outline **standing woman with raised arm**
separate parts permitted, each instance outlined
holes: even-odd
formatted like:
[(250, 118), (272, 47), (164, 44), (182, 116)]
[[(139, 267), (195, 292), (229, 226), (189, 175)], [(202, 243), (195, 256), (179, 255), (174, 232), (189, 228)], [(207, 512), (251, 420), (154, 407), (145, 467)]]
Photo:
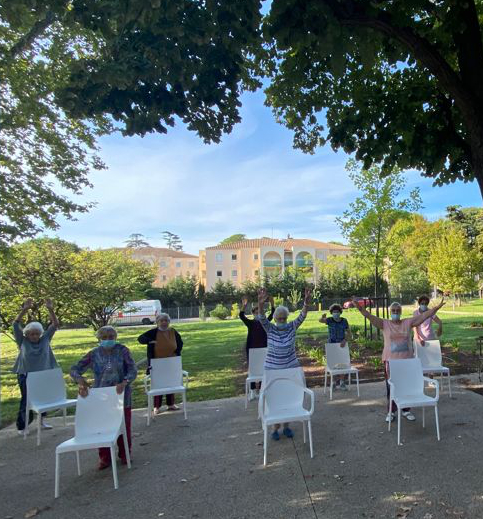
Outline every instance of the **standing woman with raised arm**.
[[(258, 291), (258, 309), (259, 315), (256, 317), (266, 332), (267, 336), (267, 353), (264, 368), (267, 370), (280, 370), (292, 368), (301, 366), (300, 365), (296, 355), (295, 340), (296, 331), (306, 318), (311, 295), (311, 290), (306, 288), (303, 308), (299, 316), (291, 322), (287, 322), (289, 311), (285, 306), (278, 306), (274, 312), (274, 317), (275, 325), (269, 322), (263, 311), (264, 304), (268, 297), (267, 290), (263, 288)], [(286, 437), (293, 438), (293, 433), (287, 422), (283, 426), (283, 433)], [(280, 438), (278, 430), (281, 424), (275, 424), (274, 429), (271, 436), (273, 440), (279, 440)]]
[[(246, 342), (246, 348), (247, 364), (249, 361), (249, 353), (252, 348), (267, 348), (267, 336), (265, 331), (258, 319), (248, 319), (245, 312), (248, 304), (248, 300), (245, 296), (242, 300), (242, 305), (239, 317), (243, 323), (244, 323), (248, 330)], [(255, 396), (254, 392), (259, 389), (260, 384), (252, 381), (250, 389), (250, 400)], [(271, 322), (275, 310), (273, 297), (269, 297), (271, 310), (267, 319)], [(252, 312), (254, 316), (258, 315), (258, 305), (252, 305)]]
[[(22, 329), (21, 322), (23, 318), (33, 306), (33, 300), (29, 298), (23, 303), (22, 307), (13, 324), (13, 328), (15, 340), (19, 348), (18, 356), (14, 365), (13, 370), (17, 375), (17, 379), (21, 394), (21, 398), (16, 423), (19, 434), (23, 434), (26, 426), (26, 422), (31, 423), (33, 416), (26, 417), (27, 391), (27, 385), (26, 381), (29, 372), (40, 371), (57, 368), (58, 364), (51, 348), (50, 343), (52, 338), (59, 326), (59, 322), (53, 308), (53, 303), (51, 299), (46, 299), (45, 304), (50, 316), (51, 323), (45, 332), (41, 322), (30, 322)], [(42, 429), (52, 429), (51, 425), (47, 424), (44, 420), (46, 413), (42, 413), (41, 423)]]
[[(400, 303), (394, 302), (389, 307), (391, 319), (383, 319), (368, 312), (366, 309), (359, 306), (355, 297), (351, 298), (359, 312), (367, 318), (373, 326), (382, 330), (383, 334), (384, 346), (382, 357), (385, 367), (385, 375), (388, 404), (388, 413), (386, 417), (386, 422), (394, 420), (397, 407), (393, 401), (391, 410), (389, 407), (390, 391), (388, 380), (390, 376), (389, 369), (389, 360), (412, 358), (414, 355), (411, 337), (411, 330), (433, 316), (445, 303), (443, 297), (437, 306), (424, 312), (419, 315), (404, 319), (401, 319), (402, 307)], [(402, 414), (408, 421), (414, 421), (415, 419), (409, 408), (402, 409)]]

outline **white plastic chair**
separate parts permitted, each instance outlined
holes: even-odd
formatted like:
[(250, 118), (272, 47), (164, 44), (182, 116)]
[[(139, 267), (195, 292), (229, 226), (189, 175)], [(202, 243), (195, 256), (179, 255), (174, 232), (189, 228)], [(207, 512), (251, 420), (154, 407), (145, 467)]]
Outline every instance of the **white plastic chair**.
[[(313, 391), (303, 386), (300, 382), (300, 378), (297, 379), (284, 377), (287, 370), (271, 370), (276, 372), (277, 378), (273, 378), (268, 382), (262, 386), (259, 402), (259, 414), (262, 422), (262, 426), (264, 433), (264, 465), (267, 465), (268, 433), (268, 429), (270, 425), (291, 422), (302, 422), (303, 426), (303, 436), (304, 444), (306, 441), (306, 426), (308, 426), (309, 441), (311, 458), (313, 458), (313, 446), (312, 437), (311, 420), (314, 410), (314, 402), (315, 400)], [(307, 394), (310, 399), (310, 409), (304, 408), (304, 398)]]
[[(439, 442), (440, 438), (439, 423), (438, 415), (439, 385), (437, 381), (423, 376), (422, 361), (418, 358), (409, 359), (389, 360), (389, 371), (390, 377), (388, 381), (390, 388), (390, 397), (389, 408), (392, 409), (392, 401), (397, 405), (398, 413), (398, 445), (401, 445), (400, 437), (401, 419), (401, 409), (410, 407), (413, 408), (418, 407), (422, 407), (422, 421), (423, 429), (425, 426), (425, 407), (434, 407), (435, 415), (437, 438)], [(435, 387), (436, 391), (435, 397), (428, 396), (424, 392), (424, 386), (425, 382)], [(389, 421), (388, 430), (391, 431), (391, 421)]]
[(451, 385), (450, 369), (442, 365), (442, 356), (440, 342), (439, 340), (430, 340), (425, 342), (424, 347), (416, 341), (414, 341), (415, 345), (416, 357), (420, 358), (421, 360), (423, 370), (423, 374), (439, 374), (441, 382), (441, 391), (443, 391), (443, 375), (446, 375), (448, 382), (449, 397), (452, 398)]
[(90, 389), (87, 397), (78, 399), (75, 420), (75, 436), (57, 446), (56, 451), (55, 474), (55, 498), (59, 498), (60, 454), (68, 452), (76, 452), (78, 476), (81, 474), (79, 451), (106, 447), (110, 448), (114, 487), (118, 490), (118, 480), (115, 449), (118, 437), (122, 434), (126, 456), (127, 466), (131, 469), (131, 464), (124, 415), (124, 393), (118, 395), (115, 387), (94, 388)]
[(267, 351), (267, 348), (249, 348), (248, 365), (248, 375), (246, 379), (245, 388), (246, 392), (245, 405), (246, 410), (248, 408), (250, 384), (256, 382), (262, 382), (264, 370), (264, 364)]
[(332, 400), (333, 394), (333, 375), (344, 375), (348, 374), (348, 387), (350, 391), (351, 379), (351, 374), (356, 374), (357, 395), (360, 396), (359, 387), (359, 373), (357, 368), (351, 367), (350, 354), (348, 344), (341, 348), (340, 343), (327, 343), (325, 347), (326, 355), (326, 362), (324, 382), (324, 394), (326, 393), (327, 381), (327, 375), (330, 374), (330, 400)]
[(188, 372), (182, 370), (182, 365), (181, 356), (156, 359), (151, 359), (151, 367), (150, 374), (145, 376), (144, 381), (145, 390), (148, 400), (147, 424), (149, 427), (153, 409), (153, 402), (154, 396), (181, 393), (183, 400), (184, 419), (187, 420), (187, 410), (186, 391), (188, 387)]
[(67, 399), (66, 388), (61, 367), (52, 369), (28, 373), (26, 382), (27, 390), (26, 416), (24, 432), (24, 439), (26, 439), (28, 432), (28, 418), (31, 410), (37, 413), (37, 446), (40, 446), (41, 432), (41, 417), (42, 413), (54, 410), (62, 409), (64, 420), (64, 427), (66, 424), (66, 416), (67, 408), (75, 406), (77, 401), (76, 399)]

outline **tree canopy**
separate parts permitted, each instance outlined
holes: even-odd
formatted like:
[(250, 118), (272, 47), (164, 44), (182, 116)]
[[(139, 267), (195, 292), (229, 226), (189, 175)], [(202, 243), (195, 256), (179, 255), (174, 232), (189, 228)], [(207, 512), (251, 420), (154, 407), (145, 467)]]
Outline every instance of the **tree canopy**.
[(234, 234), (224, 239), (220, 242), (220, 245), (224, 244), (228, 244), (235, 243), (237, 242), (246, 240), (246, 234), (242, 234), (241, 233), (237, 234)]

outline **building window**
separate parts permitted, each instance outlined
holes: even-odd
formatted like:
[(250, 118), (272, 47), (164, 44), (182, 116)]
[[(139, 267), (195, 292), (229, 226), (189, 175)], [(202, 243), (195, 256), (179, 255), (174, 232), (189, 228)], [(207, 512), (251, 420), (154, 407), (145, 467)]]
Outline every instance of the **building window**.
[(232, 270), (232, 277), (237, 277), (237, 270)]
[(194, 261), (190, 261), (188, 265), (190, 269), (194, 269), (195, 267), (195, 263)]
[(222, 271), (220, 270), (219, 269), (216, 273), (217, 277), (222, 277)]
[(259, 270), (255, 270), (254, 273), (255, 276), (258, 276), (259, 274)]
[(254, 261), (255, 260), (258, 260), (259, 258), (259, 256), (256, 252), (253, 256)]
[(181, 268), (181, 262), (176, 262), (176, 268)]
[(164, 275), (162, 277), (162, 281), (166, 281), (167, 277), (168, 276)]
[(160, 267), (165, 268), (167, 265), (165, 260), (161, 260), (160, 265)]
[(216, 262), (222, 262), (223, 260), (223, 254), (221, 253), (216, 253), (216, 258), (215, 256)]
[(237, 259), (237, 254), (232, 254), (231, 257), (232, 261), (236, 261)]

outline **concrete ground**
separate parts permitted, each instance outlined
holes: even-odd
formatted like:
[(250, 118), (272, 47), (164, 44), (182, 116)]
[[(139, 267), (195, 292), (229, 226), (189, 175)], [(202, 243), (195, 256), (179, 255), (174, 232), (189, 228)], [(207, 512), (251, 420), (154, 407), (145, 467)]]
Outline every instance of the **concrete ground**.
[(61, 456), (61, 497), (54, 501), (54, 450), (56, 445), (73, 435), (72, 417), (65, 429), (56, 418), (54, 430), (42, 433), (42, 446), (36, 447), (33, 433), (25, 442), (12, 427), (0, 431), (0, 519), (32, 517), (51, 518), (137, 518), (168, 519), (195, 518), (240, 519), (251, 518), (312, 519), (393, 518), (426, 519), (483, 517), (483, 492), (481, 464), (483, 460), (483, 398), (456, 385), (452, 400), (443, 392), (440, 401), (441, 442), (436, 441), (433, 412), (427, 411), (426, 429), (421, 428), (420, 411), (416, 411), (417, 422), (402, 424), (402, 447), (396, 445), (396, 426), (389, 434), (385, 421), (384, 383), (363, 384), (359, 400), (354, 390), (348, 393), (335, 392), (333, 402), (316, 389), (316, 408), (313, 423), (315, 457), (310, 459), (308, 447), (303, 445), (301, 424), (294, 424), (295, 438), (269, 442), (269, 465), (263, 468), (262, 435), (254, 401), (246, 412), (242, 398), (237, 398), (189, 404), (188, 421), (184, 421), (182, 413), (162, 413), (147, 429), (144, 409), (133, 412), (133, 468), (119, 467), (119, 491), (114, 491), (111, 470), (97, 471), (95, 451), (81, 453), (83, 476), (77, 477), (74, 453)]

